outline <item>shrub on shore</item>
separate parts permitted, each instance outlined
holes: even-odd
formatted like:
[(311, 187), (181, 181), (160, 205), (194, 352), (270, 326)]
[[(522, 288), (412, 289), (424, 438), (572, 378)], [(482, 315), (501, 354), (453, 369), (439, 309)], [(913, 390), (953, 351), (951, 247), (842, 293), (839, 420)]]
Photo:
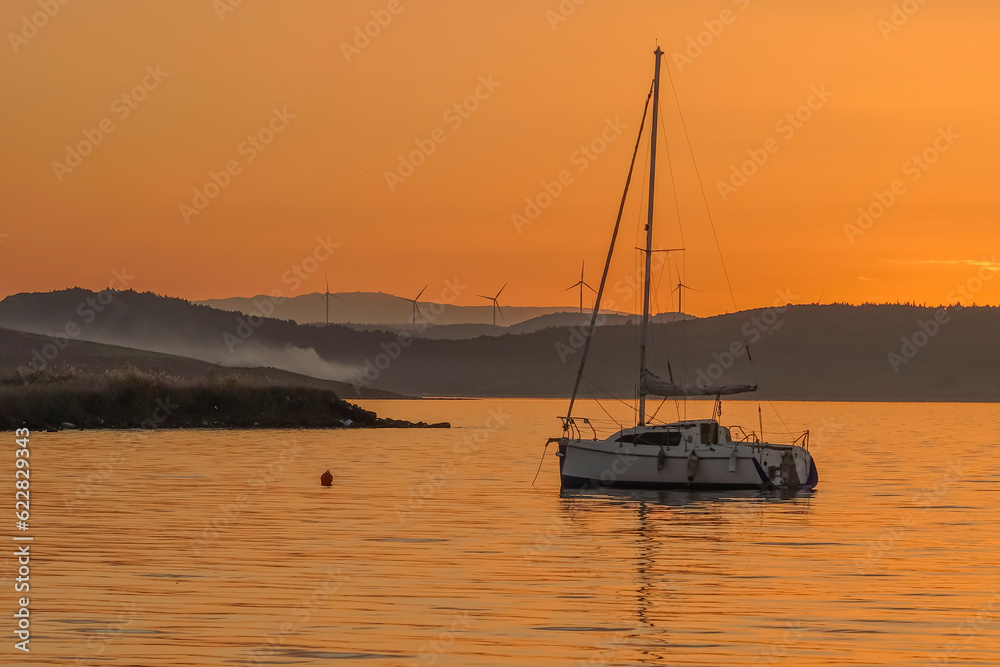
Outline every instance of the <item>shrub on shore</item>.
[(208, 378), (191, 380), (160, 373), (148, 373), (132, 367), (117, 368), (100, 373), (83, 373), (71, 366), (62, 366), (0, 379), (0, 429), (8, 430), (23, 426), (35, 429), (54, 428), (67, 424), (82, 428), (161, 428), (196, 427), (271, 428), (318, 428), (343, 426), (346, 421), (355, 426), (400, 426), (408, 423), (379, 419), (375, 414), (340, 399), (332, 390), (304, 387), (279, 387), (237, 375), (219, 379)]

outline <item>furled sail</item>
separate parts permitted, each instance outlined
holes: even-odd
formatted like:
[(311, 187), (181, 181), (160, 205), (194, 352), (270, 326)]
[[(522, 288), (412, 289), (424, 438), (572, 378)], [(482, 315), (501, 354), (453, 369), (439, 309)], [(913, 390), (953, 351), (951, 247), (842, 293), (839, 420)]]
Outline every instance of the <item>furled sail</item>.
[(709, 396), (728, 395), (752, 392), (757, 391), (757, 385), (743, 385), (701, 386), (683, 384), (677, 384), (665, 381), (648, 371), (644, 371), (641, 378), (640, 392), (644, 395), (656, 395), (665, 397), (686, 396)]

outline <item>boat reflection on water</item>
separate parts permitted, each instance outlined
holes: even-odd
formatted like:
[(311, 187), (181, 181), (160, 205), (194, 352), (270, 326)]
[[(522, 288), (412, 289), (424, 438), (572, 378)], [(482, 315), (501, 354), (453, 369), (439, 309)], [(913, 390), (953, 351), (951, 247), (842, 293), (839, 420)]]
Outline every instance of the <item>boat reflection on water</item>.
[(817, 491), (810, 489), (776, 489), (765, 491), (748, 489), (720, 491), (716, 492), (705, 490), (680, 490), (626, 489), (615, 487), (606, 487), (597, 486), (585, 488), (562, 488), (559, 496), (563, 498), (595, 498), (613, 500), (622, 505), (638, 502), (681, 507), (685, 507), (702, 503), (728, 503), (745, 501), (755, 502), (780, 501), (811, 498)]
[[(584, 539), (598, 554), (611, 538), (621, 546), (603, 556), (618, 573), (631, 572), (630, 585), (619, 586), (615, 593), (623, 607), (631, 608), (630, 627), (623, 627), (594, 646), (594, 664), (631, 664), (652, 665), (675, 664), (681, 656), (734, 651), (725, 631), (719, 627), (719, 615), (726, 614), (733, 626), (760, 625), (758, 611), (730, 607), (721, 591), (734, 585), (751, 589), (770, 577), (766, 566), (768, 542), (761, 542), (759, 537), (807, 523), (813, 493), (809, 491), (736, 491), (626, 490), (618, 488), (562, 489), (559, 504), (565, 527)], [(756, 628), (764, 636), (789, 636), (788, 628), (800, 628), (800, 622), (792, 610), (776, 625)], [(756, 645), (745, 645), (746, 659), (750, 663), (765, 650)], [(746, 573), (747, 560), (759, 559), (762, 565), (753, 576)], [(714, 590), (702, 584), (707, 577), (725, 584)], [(691, 645), (691, 633), (705, 636), (705, 644)], [(630, 528), (623, 528), (625, 515), (631, 515)], [(765, 595), (761, 595), (760, 604), (769, 604)]]

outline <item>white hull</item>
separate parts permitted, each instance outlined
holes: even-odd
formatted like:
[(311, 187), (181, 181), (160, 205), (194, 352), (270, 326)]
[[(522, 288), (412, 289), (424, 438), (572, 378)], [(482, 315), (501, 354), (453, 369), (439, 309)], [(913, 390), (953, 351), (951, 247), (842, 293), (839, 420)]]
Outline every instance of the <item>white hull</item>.
[(811, 489), (819, 482), (816, 467), (807, 449), (794, 445), (775, 445), (763, 443), (738, 443), (696, 444), (683, 442), (670, 446), (624, 443), (613, 436), (606, 440), (560, 439), (559, 448), (561, 481), (563, 488), (602, 487), (666, 489)]
[[(647, 99), (609, 251), (589, 328), (582, 351), (579, 369), (566, 415), (562, 417), (564, 437), (548, 439), (559, 443), (560, 476), (562, 488), (605, 487), (664, 489), (813, 489), (818, 482), (818, 472), (808, 449), (808, 430), (788, 446), (758, 442), (763, 436), (733, 426), (743, 436), (741, 441), (733, 442), (731, 429), (720, 425), (714, 417), (721, 414), (721, 397), (756, 391), (757, 385), (735, 384), (715, 386), (675, 383), (667, 361), (668, 380), (657, 377), (649, 366), (651, 273), (652, 269), (655, 179), (660, 73), (663, 51), (657, 47), (653, 85)], [(646, 118), (651, 97), (653, 102), (649, 149), (648, 211), (645, 227), (642, 315), (639, 344), (636, 426), (599, 441), (590, 420), (572, 417), (610, 267)], [(684, 420), (668, 424), (651, 424), (646, 418), (646, 396), (675, 397), (714, 396), (716, 400), (711, 419)], [(594, 440), (581, 439), (581, 426), (592, 428)], [(684, 286), (678, 274), (678, 311)], [(662, 252), (683, 250), (676, 248)]]

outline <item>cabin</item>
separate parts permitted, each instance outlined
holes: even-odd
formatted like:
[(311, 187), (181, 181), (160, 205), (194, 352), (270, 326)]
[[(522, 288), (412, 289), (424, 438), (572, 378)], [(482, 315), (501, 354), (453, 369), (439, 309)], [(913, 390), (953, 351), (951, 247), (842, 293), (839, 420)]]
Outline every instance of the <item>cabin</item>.
[(679, 446), (684, 442), (691, 444), (719, 445), (732, 443), (730, 430), (712, 419), (683, 421), (659, 425), (648, 425), (625, 430), (620, 433), (614, 442), (639, 444), (668, 447)]

